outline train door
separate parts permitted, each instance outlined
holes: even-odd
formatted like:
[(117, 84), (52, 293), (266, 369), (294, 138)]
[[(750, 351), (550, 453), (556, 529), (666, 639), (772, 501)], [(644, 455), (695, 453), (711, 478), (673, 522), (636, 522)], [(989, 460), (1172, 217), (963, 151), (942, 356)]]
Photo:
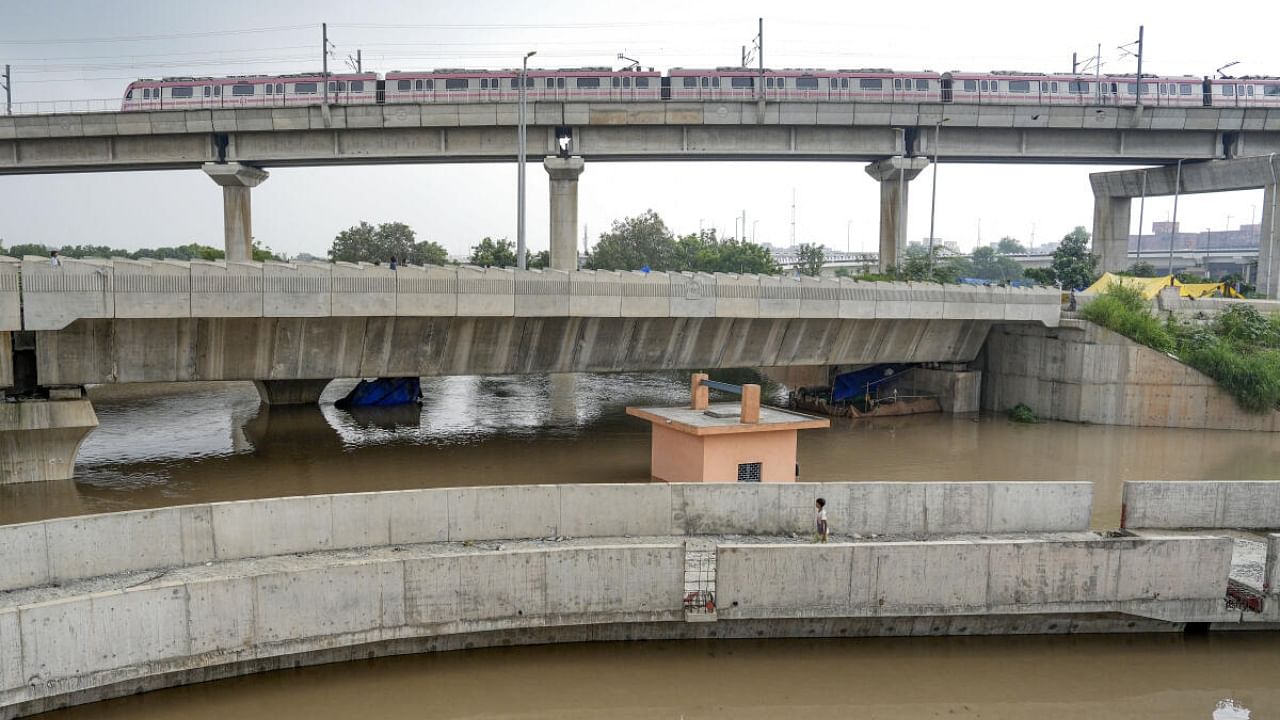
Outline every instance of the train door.
[(953, 80), (949, 73), (943, 75), (940, 80), (940, 100), (944, 103), (953, 103)]
[(671, 88), (671, 78), (667, 76), (660, 77), (660, 85), (661, 91), (660, 96), (662, 100), (671, 100), (672, 95)]

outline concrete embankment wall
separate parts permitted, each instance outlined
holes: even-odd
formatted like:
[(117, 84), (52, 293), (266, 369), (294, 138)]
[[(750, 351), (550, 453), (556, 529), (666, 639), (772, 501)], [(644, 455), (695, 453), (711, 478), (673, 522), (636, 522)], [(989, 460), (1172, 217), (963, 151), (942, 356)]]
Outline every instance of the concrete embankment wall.
[(775, 545), (720, 545), (717, 563), (717, 598), (720, 614), (727, 619), (784, 617), (915, 616), (1065, 612), (1126, 612), (1152, 617), (1178, 616), (1182, 621), (1219, 618), (1231, 566), (1232, 540), (1221, 537), (1174, 537), (1168, 538), (1108, 538), (1092, 540), (973, 540), (893, 543), (859, 543), (819, 546)]
[(1155, 481), (1125, 481), (1123, 491), (1122, 527), (1139, 529), (1196, 529), (1205, 528), (1280, 529), (1280, 481), (1201, 481), (1185, 482)]
[(163, 578), (125, 589), (90, 593), (0, 610), (0, 719), (59, 705), (50, 699), (62, 697), (82, 702), (132, 691), (132, 687), (163, 685), (165, 675), (237, 664), (271, 668), (270, 659), (319, 650), (417, 638), (528, 628), (640, 622), (670, 622), (680, 619), (685, 550), (679, 545), (596, 546), (427, 555), (400, 559), (390, 555), (313, 563), (294, 558), (277, 558), (205, 579), (190, 571), (177, 581)]
[(993, 326), (985, 348), (982, 408), (1001, 412), (1020, 403), (1029, 406), (1040, 418), (1111, 425), (1213, 429), (1280, 431), (1280, 412), (1253, 414), (1241, 410), (1233, 398), (1209, 377), (1175, 359), (1087, 321), (1066, 319), (1058, 329), (1004, 324)]
[(0, 527), (0, 592), (117, 573), (265, 556), (373, 546), (453, 541), (555, 537), (652, 536), (714, 534), (766, 535), (811, 532), (815, 499), (825, 497), (834, 532), (895, 535), (943, 533), (1047, 532), (1087, 530), (1090, 522), (1092, 484), (1079, 482), (1046, 483), (980, 482), (972, 483), (881, 483), (545, 485), (431, 489), (296, 497), (215, 503), (65, 518)]

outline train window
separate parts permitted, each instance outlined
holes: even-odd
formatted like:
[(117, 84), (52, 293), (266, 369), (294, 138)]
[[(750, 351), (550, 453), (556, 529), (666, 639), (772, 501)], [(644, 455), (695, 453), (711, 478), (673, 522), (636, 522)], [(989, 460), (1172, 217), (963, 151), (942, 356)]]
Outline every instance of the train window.
[(710, 88), (710, 78), (706, 77), (701, 77), (701, 88)]
[(189, 98), (193, 97), (193, 87), (189, 86), (175, 86), (171, 88), (171, 96), (175, 98)]
[(265, 91), (267, 95), (273, 94), (274, 90), (274, 84), (268, 82), (265, 86)]
[[(303, 83), (294, 83), (294, 94), (315, 94), (317, 91), (317, 83), (313, 82), (307, 82)], [(217, 89), (215, 86), (215, 92)]]
[(1189, 83), (1180, 83), (1179, 86), (1179, 91), (1181, 95), (1193, 95), (1193, 84)]
[(929, 88), (929, 81), (927, 80), (918, 79), (915, 81), (916, 91), (927, 91)]
[(734, 77), (730, 79), (732, 88), (747, 89), (754, 88), (754, 78), (750, 77)]
[(683, 87), (688, 88), (696, 88), (698, 85), (698, 78), (694, 77), (683, 77)]
[(621, 88), (621, 79), (615, 76), (612, 80), (612, 87), (617, 88)]
[(849, 79), (847, 78), (842, 78), (841, 81), (841, 85), (842, 89), (848, 89), (849, 87)]
[(721, 84), (721, 78), (717, 76), (712, 78), (712, 88), (719, 88)]
[(1051, 83), (1051, 92), (1054, 93), (1058, 93), (1059, 91), (1059, 85), (1057, 81)]
[(649, 78), (645, 77), (639, 77), (635, 78), (634, 85), (637, 88), (649, 88)]
[(333, 81), (329, 81), (327, 84), (327, 89), (329, 93), (335, 92), (338, 88), (337, 83)]
[(600, 78), (596, 77), (589, 77), (587, 78), (576, 78), (575, 83), (577, 88), (600, 88)]
[(774, 78), (770, 77), (766, 79), (766, 89), (770, 89), (774, 88)]
[(489, 80), (486, 78), (482, 78), (481, 81), (481, 89), (488, 89), (489, 85)]
[(987, 80), (982, 80), (980, 84), (981, 90), (985, 92), (989, 91), (989, 84)]
[(630, 88), (632, 84), (632, 78), (628, 77), (623, 77), (623, 88)]
[(1110, 84), (1110, 93), (1113, 94), (1117, 94), (1118, 92), (1117, 87), (1117, 83), (1113, 82), (1111, 83)]
[(565, 89), (566, 79), (562, 77), (556, 79), (556, 84), (558, 89)]
[(131, 89), (127, 91), (125, 98), (127, 100), (129, 100), (133, 99), (133, 90)]
[(469, 80), (464, 78), (460, 79), (456, 78), (445, 80), (445, 90), (451, 91), (466, 90), (469, 88)]
[(1039, 88), (1041, 93), (1046, 93), (1048, 90), (1048, 83), (1042, 80), (1039, 84)]
[(1008, 91), (1011, 93), (1027, 93), (1031, 92), (1031, 85), (1030, 81), (1014, 81), (1012, 80), (1008, 82)]
[(148, 89), (144, 89), (143, 98), (144, 99), (150, 99), (151, 97), (151, 91), (148, 87)]
[(1222, 95), (1232, 96), (1235, 94), (1234, 91), (1235, 90), (1234, 85), (1223, 85), (1222, 88)]
[(1237, 95), (1245, 95), (1245, 86), (1241, 84), (1236, 84)]
[[(412, 86), (411, 81), (403, 79), (397, 81), (396, 86), (397, 91), (410, 91)], [(421, 81), (418, 81), (420, 85)]]
[(863, 90), (883, 90), (883, 81), (877, 78), (871, 79), (864, 78), (859, 80), (859, 87)]
[(232, 96), (241, 96), (252, 95), (254, 94), (255, 86), (251, 84), (243, 83), (232, 85)]
[(801, 77), (795, 79), (794, 87), (797, 89), (818, 89), (818, 79), (811, 77)]
[(829, 89), (836, 89), (838, 86), (838, 81), (834, 78), (829, 78), (828, 85)]
[(965, 80), (963, 83), (963, 87), (964, 91), (969, 92), (977, 92), (977, 81), (973, 80)]
[(901, 90), (902, 88), (902, 80), (900, 79), (896, 79), (895, 78), (894, 83), (895, 90)]
[(203, 89), (203, 93), (204, 97), (209, 97), (211, 94), (211, 90), (210, 86), (204, 86)]
[(1074, 94), (1087, 94), (1090, 90), (1090, 83), (1081, 81), (1069, 81), (1067, 92)]
[(554, 89), (555, 85), (554, 78), (549, 77), (545, 79), (545, 87), (549, 89)]
[(1271, 97), (1275, 97), (1280, 96), (1280, 84), (1270, 84), (1264, 86), (1263, 92), (1264, 96)]
[(222, 85), (213, 85), (213, 93), (215, 97), (220, 97), (222, 94)]
[(284, 83), (276, 83), (275, 88), (276, 94), (284, 94)]
[(1252, 85), (1248, 85), (1246, 86), (1247, 90), (1247, 95), (1252, 96), (1254, 95), (1254, 86)]

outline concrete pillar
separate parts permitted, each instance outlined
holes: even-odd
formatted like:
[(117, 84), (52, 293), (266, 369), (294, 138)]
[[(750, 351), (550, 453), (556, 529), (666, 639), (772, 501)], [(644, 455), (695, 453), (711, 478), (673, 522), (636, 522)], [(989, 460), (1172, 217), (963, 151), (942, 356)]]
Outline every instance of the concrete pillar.
[(1273, 217), (1273, 208), (1276, 202), (1280, 200), (1277, 196), (1278, 185), (1267, 185), (1264, 190), (1263, 212), (1261, 222), (1259, 257), (1256, 286), (1258, 293), (1264, 293), (1267, 299), (1280, 299), (1280, 217)]
[(891, 266), (897, 264), (898, 256), (907, 241), (907, 220), (909, 185), (929, 163), (928, 158), (896, 156), (872, 163), (865, 168), (870, 176), (880, 182), (881, 198), (880, 216), (879, 269), (883, 273)]
[(1126, 270), (1129, 266), (1128, 254), (1131, 214), (1132, 198), (1103, 195), (1095, 195), (1095, 200), (1092, 245), (1092, 251), (1099, 256), (1098, 271), (1103, 272), (1117, 272)]
[(262, 402), (271, 405), (290, 405), (315, 404), (331, 380), (325, 379), (305, 379), (303, 380), (276, 380), (254, 381)]
[(577, 270), (578, 194), (578, 179), (586, 167), (582, 157), (548, 157), (544, 159), (544, 166), (550, 177), (550, 265), (552, 269), (572, 272)]
[(99, 424), (91, 403), (87, 398), (69, 400), (27, 400), (11, 403), (0, 403), (0, 485), (5, 484), (72, 479), (76, 455), (83, 440)]
[(202, 167), (205, 173), (223, 188), (224, 214), (224, 238), (227, 261), (249, 261), (252, 257), (251, 249), (253, 240), (250, 190), (268, 178), (267, 171), (238, 163), (205, 163)]

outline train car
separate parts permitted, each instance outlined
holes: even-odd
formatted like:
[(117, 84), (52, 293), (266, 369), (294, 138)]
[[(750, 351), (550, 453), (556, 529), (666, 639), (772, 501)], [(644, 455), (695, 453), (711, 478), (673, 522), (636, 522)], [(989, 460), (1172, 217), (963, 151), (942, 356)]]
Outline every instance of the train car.
[[(409, 102), (475, 103), (492, 102), (513, 102), (519, 99), (519, 70), (502, 70), (498, 71), (455, 69), (442, 69), (429, 71), (394, 71), (386, 74), (385, 99), (386, 103)], [(558, 100), (644, 101), (660, 99), (661, 74), (652, 70), (617, 70), (596, 68), (530, 69), (526, 79), (527, 101)]]
[[(127, 88), (121, 107), (122, 111), (250, 107), (276, 107), (319, 104), (324, 91), (325, 79), (321, 73), (295, 75), (214, 77), (171, 77), (158, 80), (145, 79), (132, 82)], [(373, 73), (335, 74), (329, 76), (328, 84), (331, 101), (340, 104), (372, 104), (376, 102), (377, 75)]]
[(1264, 76), (1251, 76), (1247, 77), (1208, 79), (1204, 81), (1205, 104), (1215, 107), (1280, 107), (1280, 78)]

